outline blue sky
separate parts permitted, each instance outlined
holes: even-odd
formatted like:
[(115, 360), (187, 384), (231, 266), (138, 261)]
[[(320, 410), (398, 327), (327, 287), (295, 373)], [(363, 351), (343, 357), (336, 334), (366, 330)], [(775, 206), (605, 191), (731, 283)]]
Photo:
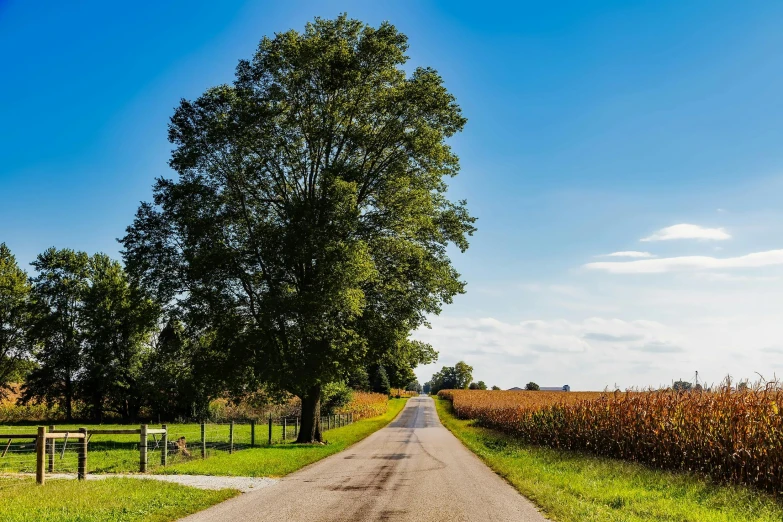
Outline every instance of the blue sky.
[[(454, 198), (467, 198), (480, 228), (468, 253), (455, 258), (469, 290), (418, 336), (433, 343), (442, 355), (437, 367), (464, 359), (474, 365), (476, 377), (505, 388), (534, 380), (543, 385), (571, 384), (575, 389), (655, 385), (699, 372), (706, 378), (770, 376), (783, 370), (783, 269), (776, 250), (782, 249), (783, 137), (783, 4), (777, 2), (497, 2), (330, 2), (135, 2), (133, 8), (105, 2), (45, 3), (0, 0), (0, 237), (25, 265), (49, 245), (119, 255), (117, 242), (141, 201), (149, 199), (153, 178), (169, 174), (166, 123), (180, 98), (193, 98), (212, 85), (231, 81), (237, 60), (251, 55), (261, 36), (302, 26), (316, 16), (332, 17), (343, 11), (372, 25), (388, 19), (409, 36), (411, 64), (436, 67), (460, 103), (470, 123), (452, 143), (462, 160), (462, 174), (451, 183)], [(617, 252), (642, 252), (655, 258), (598, 257)], [(653, 241), (639, 241), (676, 224), (693, 226), (670, 229)], [(418, 371), (423, 381), (433, 372), (429, 366)]]

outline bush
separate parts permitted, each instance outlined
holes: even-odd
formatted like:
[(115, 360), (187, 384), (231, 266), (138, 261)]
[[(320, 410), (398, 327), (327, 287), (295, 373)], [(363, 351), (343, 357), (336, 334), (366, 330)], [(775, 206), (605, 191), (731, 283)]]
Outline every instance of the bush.
[(321, 407), (321, 415), (331, 415), (337, 413), (337, 411), (350, 403), (353, 395), (353, 391), (345, 382), (336, 382), (325, 385), (322, 390)]

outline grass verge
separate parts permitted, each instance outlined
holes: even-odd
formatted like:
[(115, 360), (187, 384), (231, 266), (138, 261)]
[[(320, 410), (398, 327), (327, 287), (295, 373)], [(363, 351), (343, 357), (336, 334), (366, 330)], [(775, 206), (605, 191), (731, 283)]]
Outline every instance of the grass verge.
[(237, 490), (202, 490), (181, 485), (150, 480), (126, 479), (119, 478), (94, 481), (50, 480), (42, 487), (36, 485), (34, 479), (0, 478), (0, 520), (7, 522), (23, 522), (34, 520), (41, 522), (66, 521), (91, 522), (128, 522), (132, 521), (159, 522), (170, 521), (204, 509), (239, 494)]
[(527, 445), (499, 432), (475, 426), (473, 421), (457, 419), (453, 414), (450, 401), (435, 399), (436, 407), (442, 424), (497, 473), (506, 479), (521, 493), (538, 505), (549, 518), (561, 522), (637, 522), (647, 521), (696, 522), (780, 522), (783, 518), (783, 505), (768, 494), (744, 487), (715, 485), (704, 479), (687, 474), (656, 470), (634, 463)]
[(275, 477), (286, 475), (307, 465), (339, 452), (367, 437), (393, 420), (403, 408), (407, 399), (389, 399), (387, 412), (381, 416), (362, 420), (341, 428), (330, 430), (324, 435), (329, 444), (319, 445), (279, 444), (265, 447), (248, 449), (232, 454), (219, 454), (203, 460), (195, 459), (191, 461), (157, 469), (156, 472), (179, 474), (220, 475), (226, 476)]

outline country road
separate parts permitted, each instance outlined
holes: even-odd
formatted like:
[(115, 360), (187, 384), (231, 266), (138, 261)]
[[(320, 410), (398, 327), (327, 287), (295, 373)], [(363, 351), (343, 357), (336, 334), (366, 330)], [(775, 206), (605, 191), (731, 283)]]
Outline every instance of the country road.
[(396, 420), (356, 445), (284, 478), (277, 484), (230, 500), (184, 519), (189, 522), (222, 521), (325, 521), (402, 521), (450, 521), (511, 521), (534, 522), (546, 520), (530, 502), (494, 473), (466, 448), (439, 422), (432, 398), (422, 396), (410, 399)]

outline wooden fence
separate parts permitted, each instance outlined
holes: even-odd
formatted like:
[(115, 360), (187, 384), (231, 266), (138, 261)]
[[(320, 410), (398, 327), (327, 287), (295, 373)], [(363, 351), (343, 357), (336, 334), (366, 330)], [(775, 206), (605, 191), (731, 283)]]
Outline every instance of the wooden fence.
[[(49, 433), (46, 427), (40, 426), (35, 434), (36, 444), (36, 482), (42, 486), (45, 482), (45, 462), (47, 458), (47, 448), (51, 447), (52, 451), (48, 453), (49, 457), (50, 467), (53, 467), (54, 455), (53, 456), (54, 440), (63, 438), (64, 442), (62, 451), (64, 455), (67, 442), (70, 438), (77, 440), (78, 456), (78, 465), (77, 478), (83, 481), (86, 477), (87, 453), (88, 438), (86, 429), (82, 428), (75, 432), (65, 431)], [(5, 435), (5, 437), (14, 437), (11, 435)]]
[[(36, 433), (0, 433), (0, 440), (8, 442), (3, 446), (0, 442), (0, 458), (5, 458), (14, 440), (32, 440), (35, 446), (35, 472), (37, 484), (45, 484), (46, 473), (55, 472), (55, 462), (58, 450), (62, 461), (70, 442), (77, 445), (77, 477), (80, 481), (86, 478), (88, 449), (91, 438), (98, 435), (138, 435), (139, 470), (142, 474), (148, 471), (148, 457), (151, 441), (153, 450), (160, 450), (160, 466), (168, 466), (170, 449), (177, 451), (189, 458), (193, 455), (187, 449), (195, 450), (192, 443), (188, 444), (185, 436), (172, 440), (172, 429), (165, 424), (157, 429), (143, 423), (139, 428), (117, 429), (58, 429), (54, 426), (39, 426)], [(274, 418), (270, 415), (265, 424), (252, 421), (242, 424), (244, 435), (240, 437), (241, 444), (235, 444), (235, 429), (238, 424), (233, 421), (226, 425), (199, 423), (200, 438), (196, 440), (201, 458), (207, 458), (209, 449), (233, 453), (238, 449), (257, 447), (264, 443), (268, 445), (297, 439), (301, 422), (299, 417), (284, 417)], [(342, 427), (354, 422), (353, 413), (321, 416), (322, 432)], [(257, 430), (267, 423), (267, 434)], [(62, 447), (57, 449), (56, 441), (62, 441)], [(248, 426), (250, 431), (248, 444), (247, 432)]]

